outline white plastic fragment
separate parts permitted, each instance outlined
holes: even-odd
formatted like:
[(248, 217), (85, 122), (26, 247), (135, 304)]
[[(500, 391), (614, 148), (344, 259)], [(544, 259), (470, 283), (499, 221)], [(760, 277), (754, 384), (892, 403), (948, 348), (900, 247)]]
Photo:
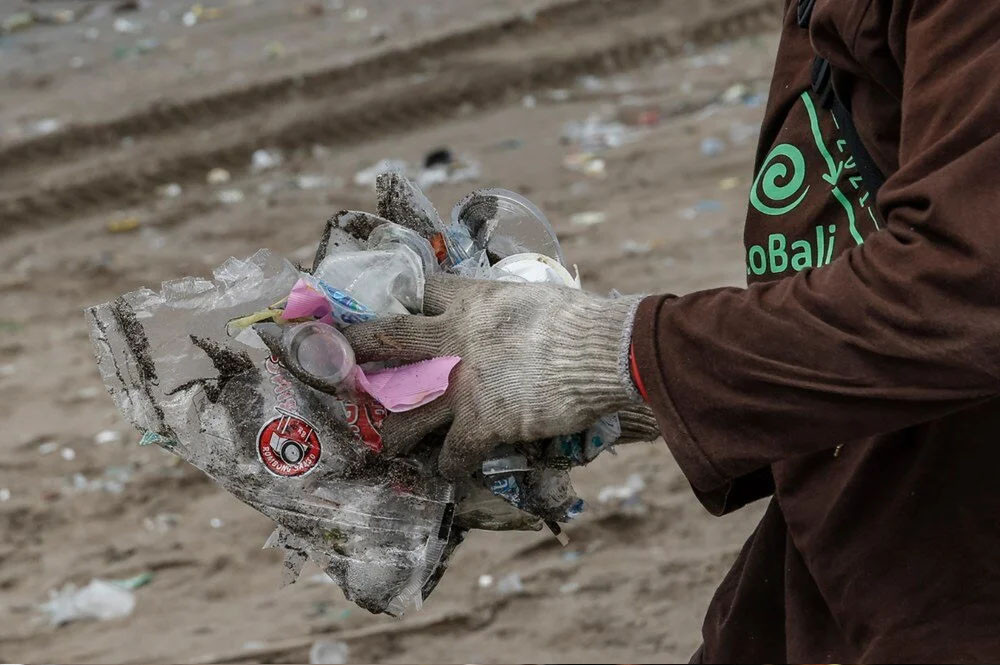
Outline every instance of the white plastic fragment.
[(512, 572), (502, 578), (497, 582), (496, 591), (500, 596), (506, 596), (519, 594), (524, 592), (524, 587), (520, 576), (517, 572)]
[(178, 198), (183, 192), (182, 186), (177, 183), (170, 183), (157, 188), (157, 194), (164, 198)]
[(245, 198), (245, 196), (242, 190), (233, 188), (219, 191), (217, 197), (220, 202), (226, 204), (234, 204), (242, 202)]
[(49, 441), (40, 444), (38, 448), (39, 455), (48, 455), (53, 453), (59, 450), (60, 446), (59, 442)]
[(104, 621), (122, 618), (130, 615), (135, 606), (135, 598), (133, 592), (106, 580), (94, 579), (80, 590), (74, 584), (68, 584), (58, 591), (51, 591), (49, 601), (41, 605), (40, 609), (49, 615), (50, 623), (54, 626), (59, 626), (76, 620), (93, 619)]
[(136, 34), (142, 31), (142, 25), (138, 23), (125, 18), (119, 17), (114, 20), (113, 25), (113, 29), (117, 32), (125, 34)]
[(104, 430), (95, 435), (95, 444), (102, 445), (117, 443), (121, 442), (122, 438), (121, 434), (119, 432), (112, 430)]
[(600, 490), (598, 497), (598, 501), (603, 504), (617, 502), (623, 504), (637, 499), (645, 488), (645, 483), (641, 475), (637, 473), (630, 474), (623, 485), (612, 485), (606, 486)]
[(274, 168), (280, 165), (283, 160), (281, 153), (275, 150), (258, 149), (252, 154), (251, 161), (251, 170), (258, 172)]
[(311, 647), (309, 655), (309, 663), (312, 665), (343, 665), (348, 662), (349, 654), (349, 646), (344, 642), (332, 640), (317, 640)]
[(570, 220), (574, 225), (583, 226), (591, 226), (604, 223), (606, 221), (607, 217), (606, 213), (599, 211), (584, 211), (586, 212), (575, 213), (571, 215)]
[(231, 179), (231, 175), (229, 171), (223, 168), (217, 167), (209, 171), (206, 176), (206, 180), (208, 184), (223, 184), (227, 182)]

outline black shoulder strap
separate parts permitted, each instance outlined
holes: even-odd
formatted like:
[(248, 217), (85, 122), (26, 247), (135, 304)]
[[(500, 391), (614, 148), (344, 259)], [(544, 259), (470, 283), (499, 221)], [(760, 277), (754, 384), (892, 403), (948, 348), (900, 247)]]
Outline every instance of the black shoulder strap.
[[(849, 106), (845, 105), (835, 86), (832, 66), (828, 61), (816, 55), (812, 67), (812, 87), (822, 107), (831, 110), (850, 149), (863, 180), (874, 195), (885, 182), (885, 177), (869, 153), (856, 129)], [(799, 26), (807, 29), (816, 0), (798, 0), (797, 17)]]

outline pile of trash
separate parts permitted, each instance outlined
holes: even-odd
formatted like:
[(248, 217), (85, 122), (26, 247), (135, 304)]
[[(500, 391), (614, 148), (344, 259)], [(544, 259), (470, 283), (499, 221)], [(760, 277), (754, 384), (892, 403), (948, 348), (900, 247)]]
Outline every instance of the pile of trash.
[(440, 396), (447, 388), (449, 373), (461, 358), (436, 358), (415, 365), (359, 364), (339, 328), (384, 315), (421, 313), (426, 276), (441, 271), (481, 279), (557, 283), (579, 289), (579, 278), (568, 271), (557, 238), (542, 212), (518, 194), (500, 189), (475, 190), (456, 205), (447, 224), (419, 189), (398, 171), (377, 176), (377, 214), (343, 210), (328, 221), (311, 269), (300, 268), (264, 249), (245, 260), (230, 259), (214, 271), (214, 280), (190, 277), (164, 283), (159, 293), (143, 288), (86, 311), (103, 379), (125, 418), (145, 433), (141, 443), (158, 445), (200, 469), (228, 491), (275, 521), (277, 527), (264, 546), (284, 549), (284, 582), (294, 582), (307, 559), (319, 565), (352, 601), (374, 613), (397, 615), (420, 605), (441, 578), (453, 553), (470, 530), (537, 530), (547, 527), (564, 542), (559, 525), (579, 515), (585, 506), (570, 484), (569, 469), (589, 462), (621, 437), (618, 415), (604, 417), (584, 433), (515, 446), (503, 445), (470, 478), (454, 484), (436, 474), (436, 459), (446, 432), (432, 434), (405, 457), (383, 456), (382, 426), (388, 414), (416, 408)]

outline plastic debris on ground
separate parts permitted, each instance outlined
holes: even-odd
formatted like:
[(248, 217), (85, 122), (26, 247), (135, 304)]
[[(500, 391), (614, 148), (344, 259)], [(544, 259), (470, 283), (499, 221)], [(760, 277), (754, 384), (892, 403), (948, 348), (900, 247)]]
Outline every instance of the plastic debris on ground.
[(344, 642), (332, 640), (318, 640), (311, 646), (309, 654), (309, 661), (310, 665), (342, 665), (348, 662), (350, 650), (348, 645)]
[(359, 22), (365, 20), (368, 15), (368, 11), (365, 7), (357, 6), (356, 7), (352, 7), (347, 10), (344, 15), (344, 19), (349, 22)]
[(422, 165), (414, 166), (403, 160), (395, 159), (384, 159), (357, 172), (353, 179), (355, 186), (371, 188), (380, 174), (397, 173), (413, 179), (414, 183), (421, 189), (429, 189), (437, 185), (462, 183), (477, 180), (481, 174), (480, 164), (468, 157), (454, 154), (446, 148), (439, 148), (427, 154)]
[(128, 217), (111, 220), (106, 224), (107, 231), (111, 233), (126, 233), (138, 230), (141, 225), (140, 218), (133, 216)]
[(171, 183), (157, 188), (157, 193), (160, 197), (167, 198), (176, 198), (182, 195), (183, 190), (180, 184), (175, 183)]
[[(477, 189), (457, 203), (446, 222), (397, 162), (381, 162), (355, 179), (375, 186), (378, 212), (342, 211), (328, 220), (310, 268), (302, 269), (267, 250), (219, 265), (211, 278), (187, 277), (164, 283), (159, 291), (140, 289), (86, 311), (103, 380), (124, 417), (144, 433), (140, 445), (156, 445), (197, 467), (229, 492), (276, 522), (265, 547), (283, 550), (282, 582), (295, 583), (306, 561), (312, 561), (358, 605), (370, 611), (398, 616), (421, 605), (443, 576), (449, 560), (470, 530), (539, 530), (547, 526), (563, 545), (568, 541), (559, 524), (574, 519), (586, 508), (570, 483), (569, 471), (611, 449), (622, 431), (616, 414), (608, 414), (585, 432), (516, 446), (499, 445), (476, 473), (454, 484), (436, 474), (436, 457), (443, 443), (443, 431), (431, 435), (404, 457), (383, 456), (382, 426), (391, 411), (404, 411), (435, 400), (447, 389), (449, 374), (461, 358), (440, 358), (410, 365), (358, 364), (339, 328), (379, 316), (421, 313), (426, 276), (441, 271), (487, 279), (553, 283), (580, 289), (579, 275), (566, 266), (557, 237), (545, 215), (526, 198), (504, 189)], [(161, 513), (143, 520), (146, 530), (162, 534), (176, 525), (176, 516)], [(455, 156), (440, 150), (424, 159), (430, 169), (453, 166)], [(520, 593), (520, 579), (509, 575), (496, 584), (499, 593)], [(226, 182), (216, 169), (209, 173), (209, 181)], [(106, 480), (81, 478), (84, 487)]]
[(130, 466), (111, 466), (106, 468), (101, 476), (89, 479), (82, 473), (74, 473), (71, 478), (71, 489), (75, 492), (104, 492), (112, 494), (121, 494), (135, 473)]
[(148, 531), (156, 533), (166, 533), (180, 522), (179, 515), (171, 513), (160, 513), (152, 517), (146, 517), (143, 521), (143, 527)]
[(278, 167), (283, 161), (283, 157), (281, 153), (275, 150), (258, 149), (251, 155), (251, 171), (258, 172)]
[(591, 226), (604, 223), (606, 221), (607, 217), (606, 213), (599, 211), (587, 211), (585, 212), (575, 213), (571, 215), (570, 220), (572, 224), (580, 226)]
[(105, 621), (123, 618), (132, 613), (136, 603), (133, 591), (108, 580), (94, 579), (86, 587), (78, 588), (72, 584), (68, 584), (59, 590), (50, 592), (50, 599), (39, 608), (48, 615), (50, 623), (54, 626), (59, 626), (73, 621), (91, 619)]
[(210, 170), (206, 175), (206, 180), (208, 184), (223, 184), (229, 182), (231, 178), (230, 172), (226, 169), (217, 167)]
[(30, 12), (17, 12), (9, 15), (0, 22), (0, 32), (10, 34), (27, 28), (31, 26), (35, 23), (35, 16)]
[(705, 137), (700, 144), (700, 150), (703, 155), (709, 157), (714, 157), (723, 154), (726, 150), (726, 143), (717, 137)]
[(137, 34), (143, 30), (142, 24), (128, 19), (119, 17), (114, 20), (113, 25), (113, 29), (117, 32), (127, 34)]
[(51, 454), (55, 452), (60, 448), (60, 444), (56, 442), (45, 442), (40, 444), (38, 448), (39, 455), (47, 455)]
[(634, 473), (629, 475), (624, 484), (608, 486), (601, 489), (598, 495), (598, 502), (602, 504), (608, 504), (625, 511), (644, 512), (645, 508), (640, 497), (645, 487), (645, 483), (641, 475)]
[(519, 574), (515, 572), (507, 575), (500, 579), (496, 585), (496, 593), (502, 596), (516, 595), (524, 592), (524, 588), (522, 580)]
[(576, 144), (586, 151), (595, 151), (608, 148), (616, 148), (638, 139), (640, 133), (620, 122), (604, 120), (599, 114), (592, 114), (582, 122), (572, 121), (565, 124), (562, 131), (562, 139), (566, 142)]
[(648, 242), (634, 241), (636, 240), (629, 239), (621, 243), (620, 248), (623, 253), (630, 256), (637, 256), (646, 254), (652, 251), (652, 245)]
[(58, 130), (62, 127), (62, 123), (59, 119), (53, 118), (46, 118), (33, 122), (29, 129), (29, 134), (35, 136), (40, 136), (52, 133)]
[(220, 190), (217, 194), (217, 198), (220, 202), (228, 205), (242, 202), (245, 198), (245, 195), (242, 190), (233, 188), (231, 189)]
[(605, 160), (590, 152), (582, 152), (578, 153), (572, 153), (564, 158), (563, 165), (568, 170), (599, 178), (606, 174), (606, 164)]
[(296, 177), (293, 182), (297, 188), (303, 190), (322, 189), (331, 188), (337, 185), (335, 179), (321, 175), (303, 174)]
[(140, 588), (150, 583), (154, 578), (154, 573), (148, 571), (132, 577), (118, 580), (112, 580), (111, 583), (124, 589), (133, 590)]

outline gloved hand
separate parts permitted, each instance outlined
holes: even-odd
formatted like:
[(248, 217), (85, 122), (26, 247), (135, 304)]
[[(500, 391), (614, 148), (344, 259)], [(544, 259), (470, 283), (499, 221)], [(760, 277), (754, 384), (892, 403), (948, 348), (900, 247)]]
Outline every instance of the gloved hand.
[(633, 320), (640, 297), (608, 299), (565, 287), (475, 280), (449, 276), (433, 276), (427, 280), (424, 299), (424, 316), (389, 317), (351, 326), (344, 331), (360, 362), (391, 359), (410, 361), (445, 355), (461, 356), (462, 361), (453, 371), (448, 393), (429, 405), (392, 417), (405, 419), (384, 451), (390, 455), (402, 453), (430, 432), (452, 421), (438, 464), (443, 475), (452, 479), (473, 471), (496, 445), (536, 440), (584, 430), (601, 416), (636, 403), (639, 398), (629, 372), (628, 356)]

